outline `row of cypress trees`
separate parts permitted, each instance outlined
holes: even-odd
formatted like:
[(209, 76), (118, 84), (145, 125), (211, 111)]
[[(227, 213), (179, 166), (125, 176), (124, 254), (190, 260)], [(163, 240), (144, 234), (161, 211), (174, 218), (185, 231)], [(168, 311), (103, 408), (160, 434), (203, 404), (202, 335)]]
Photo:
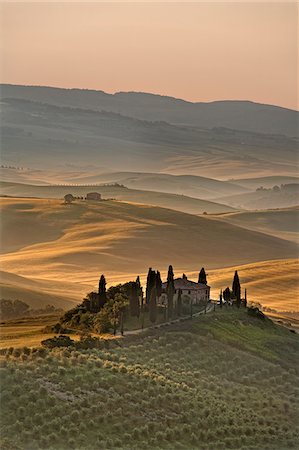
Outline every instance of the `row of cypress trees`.
[[(162, 295), (162, 281), (160, 272), (149, 268), (146, 285), (145, 302), (145, 306), (144, 303), (143, 294), (139, 275), (135, 281), (128, 282), (121, 286), (122, 292), (125, 294), (129, 301), (129, 309), (131, 317), (139, 317), (141, 308), (144, 310), (144, 305), (149, 312), (149, 318), (152, 323), (156, 322), (157, 316), (157, 299)], [(99, 286), (98, 293), (91, 293), (90, 296), (91, 311), (97, 312), (102, 309), (109, 299), (109, 291), (119, 288), (119, 286), (110, 288), (107, 296), (106, 285), (106, 280), (104, 275), (101, 275), (99, 282)], [(167, 277), (166, 289), (167, 301), (167, 308), (168, 318), (172, 318), (174, 313), (174, 299), (175, 291), (173, 266), (169, 265)], [(181, 315), (182, 305), (182, 293), (179, 289), (177, 301), (177, 315)], [(207, 284), (205, 269), (203, 267), (199, 273), (198, 283)]]

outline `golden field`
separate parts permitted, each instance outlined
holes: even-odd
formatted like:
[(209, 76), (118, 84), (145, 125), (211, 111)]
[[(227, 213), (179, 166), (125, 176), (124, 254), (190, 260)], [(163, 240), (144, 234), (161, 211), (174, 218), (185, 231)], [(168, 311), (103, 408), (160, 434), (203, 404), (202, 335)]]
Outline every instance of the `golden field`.
[(276, 237), (241, 227), (207, 216), (197, 216), (163, 208), (112, 201), (94, 202), (78, 201), (70, 205), (64, 205), (59, 199), (1, 198), (2, 216), (2, 248), (1, 263), (3, 271), (1, 279), (2, 298), (20, 298), (36, 308), (50, 304), (66, 308), (81, 300), (85, 294), (96, 287), (100, 274), (105, 273), (109, 285), (133, 279), (139, 274), (144, 283), (149, 266), (159, 269), (164, 277), (169, 264), (173, 264), (176, 277), (184, 273), (196, 280), (199, 269), (203, 266), (207, 268), (213, 296), (217, 296), (220, 288), (230, 285), (234, 270), (238, 269), (243, 287), (247, 287), (249, 298), (281, 310), (298, 310), (297, 255), (296, 244)]

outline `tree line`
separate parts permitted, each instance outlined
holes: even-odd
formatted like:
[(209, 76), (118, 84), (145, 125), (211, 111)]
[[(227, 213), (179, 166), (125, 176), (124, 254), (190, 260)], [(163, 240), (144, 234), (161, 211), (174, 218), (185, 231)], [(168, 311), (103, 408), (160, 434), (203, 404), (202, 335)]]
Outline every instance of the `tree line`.
[[(182, 291), (179, 289), (177, 293), (177, 300), (174, 305), (175, 288), (173, 266), (169, 265), (165, 291), (167, 299), (167, 305), (160, 305), (158, 301), (162, 294), (162, 281), (160, 272), (149, 268), (147, 276), (145, 295), (144, 295), (139, 276), (133, 281), (106, 288), (106, 279), (104, 275), (101, 275), (97, 292), (90, 292), (80, 305), (65, 313), (61, 319), (59, 324), (56, 324), (54, 331), (64, 331), (65, 327), (78, 328), (97, 331), (98, 332), (106, 332), (112, 329), (115, 335), (118, 327), (123, 334), (124, 325), (124, 321), (135, 317), (141, 319), (141, 328), (144, 327), (145, 316), (147, 316), (151, 324), (157, 323), (158, 314), (163, 314), (163, 319), (168, 320), (174, 317), (180, 317), (183, 313), (183, 300)], [(202, 268), (198, 277), (198, 283), (207, 284), (206, 270)]]

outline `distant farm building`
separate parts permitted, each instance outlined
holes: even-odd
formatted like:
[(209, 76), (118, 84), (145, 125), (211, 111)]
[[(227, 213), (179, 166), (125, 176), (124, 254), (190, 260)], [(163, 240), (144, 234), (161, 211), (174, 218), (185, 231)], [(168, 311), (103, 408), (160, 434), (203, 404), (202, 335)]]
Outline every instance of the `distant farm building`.
[[(175, 303), (180, 289), (182, 296), (188, 296), (192, 300), (194, 304), (197, 304), (204, 301), (209, 301), (210, 297), (210, 286), (201, 283), (197, 283), (188, 279), (184, 273), (183, 276), (174, 280), (175, 293), (174, 298)], [(162, 293), (158, 303), (166, 305), (167, 303), (167, 293), (166, 295), (167, 281), (162, 284)]]
[(88, 200), (101, 201), (102, 199), (101, 194), (96, 192), (90, 192), (92, 193), (87, 193), (86, 198), (86, 200)]

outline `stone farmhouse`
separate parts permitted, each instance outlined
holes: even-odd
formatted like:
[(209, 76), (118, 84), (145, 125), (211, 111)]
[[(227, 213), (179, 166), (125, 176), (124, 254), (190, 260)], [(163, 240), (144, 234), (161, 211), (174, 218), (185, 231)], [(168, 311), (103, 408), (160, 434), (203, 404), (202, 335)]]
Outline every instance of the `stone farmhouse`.
[[(188, 296), (192, 300), (194, 304), (197, 304), (205, 301), (205, 302), (209, 301), (210, 297), (210, 286), (201, 283), (197, 283), (193, 281), (189, 280), (185, 274), (180, 278), (176, 278), (174, 281), (175, 292), (174, 299), (174, 303), (176, 303), (177, 298), (179, 290), (181, 290), (181, 296)], [(162, 285), (162, 293), (159, 299), (158, 298), (158, 303), (163, 305), (167, 305), (167, 297), (166, 290), (167, 284), (165, 281)]]
[(102, 198), (100, 193), (95, 192), (91, 192), (86, 194), (86, 200), (91, 200), (100, 201)]

